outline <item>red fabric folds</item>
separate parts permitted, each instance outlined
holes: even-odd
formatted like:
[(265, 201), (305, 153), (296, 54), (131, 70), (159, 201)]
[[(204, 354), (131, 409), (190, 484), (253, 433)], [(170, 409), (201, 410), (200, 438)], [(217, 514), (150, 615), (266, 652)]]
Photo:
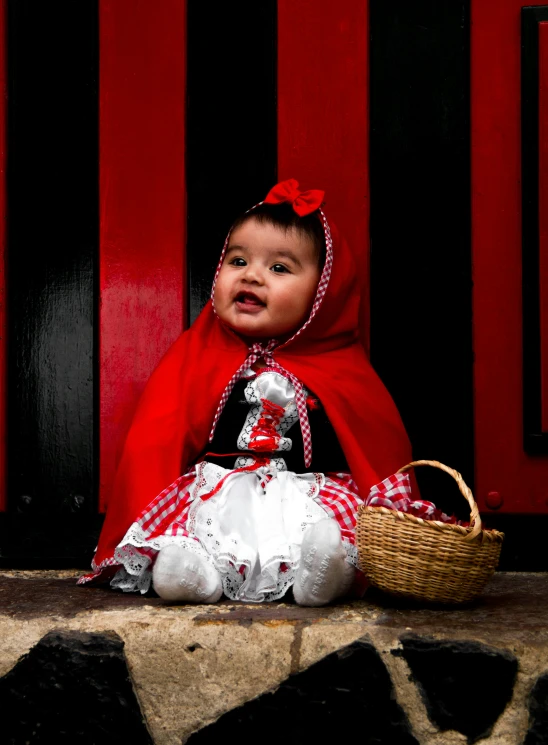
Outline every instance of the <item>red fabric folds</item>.
[[(150, 379), (139, 403), (122, 454), (95, 559), (97, 566), (113, 557), (114, 550), (131, 524), (155, 497), (189, 468), (206, 446), (219, 401), (231, 377), (248, 356), (248, 345), (220, 322), (209, 301), (196, 321), (171, 347)], [(411, 449), (404, 427), (392, 399), (369, 363), (358, 336), (360, 297), (359, 272), (349, 247), (330, 222), (333, 241), (333, 264), (328, 286), (319, 309), (300, 334), (273, 352), (274, 359), (303, 383), (322, 403), (336, 432), (361, 495), (365, 498), (371, 487), (411, 460)]]

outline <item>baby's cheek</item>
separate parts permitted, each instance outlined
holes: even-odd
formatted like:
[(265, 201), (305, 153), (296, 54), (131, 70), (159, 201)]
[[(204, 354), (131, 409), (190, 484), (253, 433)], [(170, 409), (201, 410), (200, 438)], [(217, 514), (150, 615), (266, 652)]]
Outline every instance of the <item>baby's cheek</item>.
[(213, 301), (215, 308), (219, 307), (223, 305), (226, 299), (226, 291), (225, 286), (224, 279), (221, 272), (218, 278), (216, 284), (213, 296)]

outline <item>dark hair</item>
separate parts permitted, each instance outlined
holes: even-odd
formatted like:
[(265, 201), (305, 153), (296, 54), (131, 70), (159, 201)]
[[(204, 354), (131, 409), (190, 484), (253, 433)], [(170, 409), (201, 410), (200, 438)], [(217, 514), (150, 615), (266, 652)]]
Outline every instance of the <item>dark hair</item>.
[(324, 266), (326, 249), (323, 225), (317, 210), (308, 215), (301, 217), (294, 211), (292, 205), (288, 203), (274, 204), (267, 204), (263, 203), (237, 218), (231, 229), (232, 232), (253, 217), (260, 223), (267, 223), (280, 228), (286, 232), (293, 229), (306, 236), (312, 240), (317, 254), (320, 267)]

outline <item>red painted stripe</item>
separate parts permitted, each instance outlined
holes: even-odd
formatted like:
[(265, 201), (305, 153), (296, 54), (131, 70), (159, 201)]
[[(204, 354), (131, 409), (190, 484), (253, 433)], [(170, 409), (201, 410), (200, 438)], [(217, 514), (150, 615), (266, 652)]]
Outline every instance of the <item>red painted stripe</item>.
[(295, 177), (303, 188), (320, 188), (326, 190), (326, 213), (335, 221), (346, 238), (360, 255), (359, 271), (364, 279), (363, 339), (367, 347), (369, 336), (369, 226), (368, 131), (368, 22), (367, 3), (359, 3), (354, 0), (278, 0), (278, 180)]
[(486, 497), (489, 491), (499, 492), (503, 501), (501, 512), (528, 513), (547, 512), (548, 459), (528, 457), (523, 450), (521, 216), (520, 111), (520, 22), (521, 0), (472, 0), (471, 50), (472, 216), (474, 344), (476, 500), (483, 511), (486, 507)]
[(6, 5), (5, 0), (0, 0), (0, 155), (0, 510), (4, 510), (6, 506), (6, 411), (5, 407), (6, 397), (6, 296), (5, 273), (6, 225), (6, 105), (7, 98), (6, 41), (7, 26), (6, 21)]
[(542, 430), (548, 433), (548, 23), (544, 22), (539, 24), (539, 279), (540, 313), (541, 365), (541, 393), (542, 405), (541, 414)]
[(132, 0), (103, 0), (100, 4), (100, 449), (100, 508), (105, 509), (118, 457), (138, 398), (150, 374), (170, 344), (182, 330), (184, 321), (184, 253), (186, 217), (184, 171), (186, 58), (186, 3), (179, 0), (164, 0), (151, 8), (150, 3)]

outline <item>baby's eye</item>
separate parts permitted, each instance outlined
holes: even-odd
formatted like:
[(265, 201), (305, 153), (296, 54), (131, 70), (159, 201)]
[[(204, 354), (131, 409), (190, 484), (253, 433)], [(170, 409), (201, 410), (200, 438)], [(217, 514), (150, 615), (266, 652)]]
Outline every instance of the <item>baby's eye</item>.
[(229, 264), (240, 267), (245, 266), (246, 266), (246, 263), (244, 259), (240, 257), (236, 257), (234, 258), (229, 260)]
[(284, 273), (289, 272), (288, 268), (282, 264), (276, 263), (278, 264), (274, 264), (271, 268), (271, 270), (277, 273)]

